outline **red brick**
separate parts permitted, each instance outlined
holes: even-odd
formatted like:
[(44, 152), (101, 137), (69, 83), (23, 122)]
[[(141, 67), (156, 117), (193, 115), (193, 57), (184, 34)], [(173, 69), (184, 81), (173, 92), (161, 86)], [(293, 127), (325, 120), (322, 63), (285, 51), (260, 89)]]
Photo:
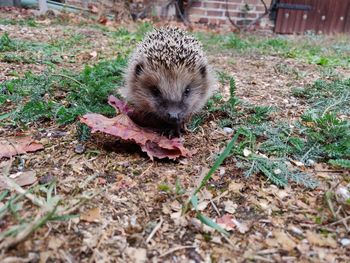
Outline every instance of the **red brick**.
[(203, 5), (205, 8), (220, 9), (221, 5), (220, 3), (210, 3), (204, 2)]
[(256, 13), (248, 13), (246, 16), (246, 18), (253, 18), (253, 19), (258, 17), (258, 14)]
[(225, 4), (221, 4), (221, 8), (225, 10), (228, 9), (229, 11), (232, 10), (239, 10), (241, 5), (235, 4), (227, 4), (227, 8), (226, 6), (226, 2)]
[(222, 16), (223, 15), (223, 11), (214, 11), (208, 10), (207, 13), (208, 16)]
[(208, 21), (208, 18), (200, 18), (198, 22), (201, 23), (208, 23), (209, 19)]
[(192, 7), (201, 7), (202, 5), (202, 1), (196, 1), (192, 3), (191, 6)]
[(255, 5), (260, 3), (260, 0), (245, 0), (244, 2), (249, 5)]
[(190, 10), (190, 14), (202, 15), (204, 16), (206, 15), (206, 11), (205, 9), (193, 8), (191, 9)]
[(191, 22), (195, 23), (199, 22), (200, 18), (201, 17), (191, 16), (190, 14), (189, 18)]
[(214, 25), (219, 25), (221, 20), (220, 19), (216, 19), (212, 18), (210, 20), (209, 18), (209, 23), (207, 24)]
[(226, 18), (228, 15), (229, 13), (229, 15), (231, 18), (240, 17), (240, 14), (242, 13), (236, 12), (229, 11), (229, 12), (226, 11), (225, 14)]
[(265, 12), (265, 7), (262, 5), (256, 5), (255, 7), (255, 11), (260, 12)]

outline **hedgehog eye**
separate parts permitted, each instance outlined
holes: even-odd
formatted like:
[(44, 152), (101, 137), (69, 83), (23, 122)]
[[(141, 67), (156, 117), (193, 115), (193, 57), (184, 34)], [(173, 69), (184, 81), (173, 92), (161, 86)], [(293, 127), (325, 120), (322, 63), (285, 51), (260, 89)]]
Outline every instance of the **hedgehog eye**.
[(137, 76), (141, 75), (142, 71), (143, 71), (143, 67), (142, 63), (138, 64), (137, 64), (135, 68), (135, 75)]
[(191, 89), (190, 91), (190, 86), (187, 86), (184, 91), (183, 95), (186, 97), (188, 97), (188, 94), (189, 96)]
[(155, 98), (157, 98), (161, 97), (161, 93), (158, 87), (157, 86), (154, 86), (150, 87), (150, 90), (152, 94)]
[(206, 78), (207, 71), (206, 66), (202, 66), (200, 69), (200, 73), (204, 79), (205, 76)]

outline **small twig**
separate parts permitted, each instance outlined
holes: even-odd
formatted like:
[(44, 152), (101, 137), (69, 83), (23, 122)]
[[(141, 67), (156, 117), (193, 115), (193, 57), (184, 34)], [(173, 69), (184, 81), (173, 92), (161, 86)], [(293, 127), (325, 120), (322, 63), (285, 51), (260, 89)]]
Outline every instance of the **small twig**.
[(255, 261), (262, 262), (275, 262), (274, 260), (265, 258), (261, 256), (257, 255), (252, 256), (250, 259), (257, 260)]
[(15, 257), (17, 256), (3, 258), (1, 257), (0, 256), (0, 261), (3, 263), (22, 263), (35, 262), (39, 259), (37, 259), (35, 254), (30, 254), (30, 252), (27, 258)]
[(226, 15), (230, 22), (234, 27), (238, 29), (239, 32), (241, 29), (242, 28), (238, 26), (232, 19), (229, 13), (228, 4), (228, 0), (226, 0)]
[(322, 117), (324, 117), (327, 112), (332, 108), (340, 104), (348, 99), (348, 94), (345, 95), (347, 96), (343, 96), (346, 98), (342, 99), (341, 99), (335, 103), (330, 105), (326, 108), (322, 114)]
[(180, 8), (179, 4), (177, 0), (173, 1), (176, 8), (179, 14), (181, 19), (186, 26), (187, 26), (191, 23), (190, 22), (184, 15), (181, 11)]
[(328, 207), (330, 210), (335, 220), (337, 218), (337, 214), (335, 213), (333, 204), (331, 198), (328, 193), (330, 193), (328, 190), (325, 194), (326, 204), (327, 202)]
[(212, 206), (220, 218), (221, 215), (220, 212), (214, 202), (213, 199), (210, 199), (210, 202)]
[(75, 82), (80, 85), (84, 85), (84, 84), (74, 78), (67, 75), (61, 74), (60, 74), (54, 73), (56, 74), (52, 74), (52, 76), (56, 76), (66, 78), (71, 80)]
[(87, 179), (80, 183), (78, 187), (81, 189), (85, 189), (88, 184), (98, 176), (98, 174), (96, 173), (91, 175), (87, 178)]
[(350, 219), (350, 216), (348, 216), (346, 217), (341, 219), (329, 224), (330, 225), (332, 226), (337, 224), (345, 222)]
[(158, 224), (157, 224), (149, 235), (145, 242), (146, 244), (150, 242), (150, 241), (158, 230), (159, 230), (163, 222), (163, 218), (161, 217), (160, 216), (160, 220)]
[(139, 177), (141, 177), (147, 173), (153, 165), (155, 163), (151, 162), (153, 163), (148, 167), (141, 173)]
[(266, 250), (261, 250), (256, 253), (260, 255), (273, 254), (277, 253), (280, 251), (277, 249), (264, 249)]
[(65, 253), (65, 251), (60, 249), (59, 251), (64, 258), (65, 260), (65, 262), (70, 263), (76, 262), (74, 261), (73, 261), (71, 257), (69, 255), (68, 256), (66, 251)]
[(251, 26), (258, 22), (260, 20), (267, 15), (268, 15), (272, 8), (272, 6), (269, 8), (267, 8), (267, 6), (264, 0), (261, 0), (261, 1), (264, 6), (265, 10), (266, 11), (257, 18), (251, 22), (246, 26), (247, 29)]
[(221, 236), (227, 241), (229, 245), (233, 248), (235, 247), (235, 244), (224, 234), (220, 232)]
[(68, 215), (74, 212), (83, 204), (87, 201), (90, 200), (100, 194), (104, 189), (102, 189), (96, 193), (89, 196), (85, 196), (81, 197), (79, 201), (72, 207), (68, 209), (64, 208), (63, 209), (59, 209), (58, 212), (60, 216)]
[(179, 250), (191, 248), (196, 248), (196, 246), (192, 246), (188, 245), (190, 246), (182, 246), (173, 248), (166, 252), (160, 255), (159, 258), (164, 257), (175, 252)]

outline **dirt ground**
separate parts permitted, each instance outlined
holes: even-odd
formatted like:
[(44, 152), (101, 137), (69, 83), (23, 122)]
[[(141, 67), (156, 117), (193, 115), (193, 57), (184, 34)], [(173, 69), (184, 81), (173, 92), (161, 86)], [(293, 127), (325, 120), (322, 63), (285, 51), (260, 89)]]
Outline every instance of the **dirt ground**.
[[(320, 182), (320, 186), (313, 190), (293, 184), (285, 188), (278, 188), (259, 175), (246, 179), (230, 158), (213, 176), (208, 188), (200, 193), (201, 212), (214, 220), (228, 214), (237, 221), (228, 238), (202, 224), (196, 217), (193, 211), (181, 217), (181, 208), (189, 194), (197, 186), (200, 175), (209, 168), (217, 153), (221, 151), (231, 137), (213, 121), (204, 124), (198, 132), (186, 134), (183, 139), (186, 147), (198, 150), (194, 157), (175, 161), (158, 160), (152, 161), (136, 147), (117, 142), (113, 138), (96, 134), (89, 138), (83, 154), (76, 153), (75, 148), (78, 143), (76, 136), (76, 125), (60, 126), (52, 122), (37, 123), (24, 132), (44, 144), (44, 150), (16, 157), (11, 168), (14, 172), (24, 165), (24, 170), (34, 170), (37, 177), (50, 176), (58, 182), (55, 191), (68, 205), (71, 200), (84, 197), (88, 200), (73, 213), (81, 216), (62, 221), (50, 221), (13, 248), (1, 251), (1, 262), (350, 262), (350, 247), (340, 241), (349, 238), (349, 218), (323, 222), (318, 225), (316, 218), (332, 218), (324, 197), (327, 191), (334, 191), (350, 174), (331, 170), (324, 164), (318, 164), (309, 170)], [(292, 87), (304, 86), (319, 78), (321, 73), (318, 67), (299, 60), (267, 55), (229, 53), (219, 50), (220, 54), (209, 52), (209, 61), (216, 67), (233, 75), (237, 85), (237, 95), (240, 99), (259, 105), (272, 105), (281, 110), (274, 117), (293, 119), (299, 117), (307, 105), (291, 95)], [(59, 67), (79, 71), (85, 63), (93, 64), (99, 59), (117, 55), (111, 39), (98, 28), (73, 24), (62, 25), (49, 23), (39, 27), (31, 27), (24, 25), (0, 25), (0, 33), (7, 32), (11, 38), (47, 42), (64, 38), (65, 30), (73, 30), (86, 36), (85, 41), (89, 42), (88, 48), (80, 49), (78, 45), (71, 54), (77, 59), (72, 63), (63, 55)], [(0, 62), (0, 82), (13, 78), (9, 72), (15, 70), (21, 75), (28, 70), (38, 74), (45, 71), (46, 65)], [(279, 73), (275, 67), (281, 63), (291, 68), (304, 73), (304, 77), (296, 78), (287, 73)], [(16, 136), (21, 130), (0, 127), (0, 137)], [(182, 194), (174, 194), (177, 179), (186, 192)], [(10, 222), (6, 216), (0, 220), (0, 230), (5, 229)], [(23, 205), (29, 215), (34, 209), (26, 200)], [(339, 73), (349, 77), (350, 69), (336, 68)], [(2, 168), (9, 161), (3, 158), (0, 162)], [(98, 57), (88, 56), (93, 51), (97, 51)], [(167, 185), (171, 189), (166, 191), (159, 185)], [(229, 87), (220, 87), (227, 95)]]

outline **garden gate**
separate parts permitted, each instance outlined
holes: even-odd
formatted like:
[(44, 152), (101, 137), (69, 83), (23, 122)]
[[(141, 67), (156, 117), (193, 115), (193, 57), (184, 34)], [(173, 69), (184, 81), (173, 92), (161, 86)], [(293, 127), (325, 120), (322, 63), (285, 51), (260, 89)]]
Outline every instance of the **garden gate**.
[(297, 33), (303, 33), (309, 31), (319, 34), (350, 33), (350, 0), (280, 0), (276, 2), (277, 15), (275, 29), (276, 33), (288, 34)]

